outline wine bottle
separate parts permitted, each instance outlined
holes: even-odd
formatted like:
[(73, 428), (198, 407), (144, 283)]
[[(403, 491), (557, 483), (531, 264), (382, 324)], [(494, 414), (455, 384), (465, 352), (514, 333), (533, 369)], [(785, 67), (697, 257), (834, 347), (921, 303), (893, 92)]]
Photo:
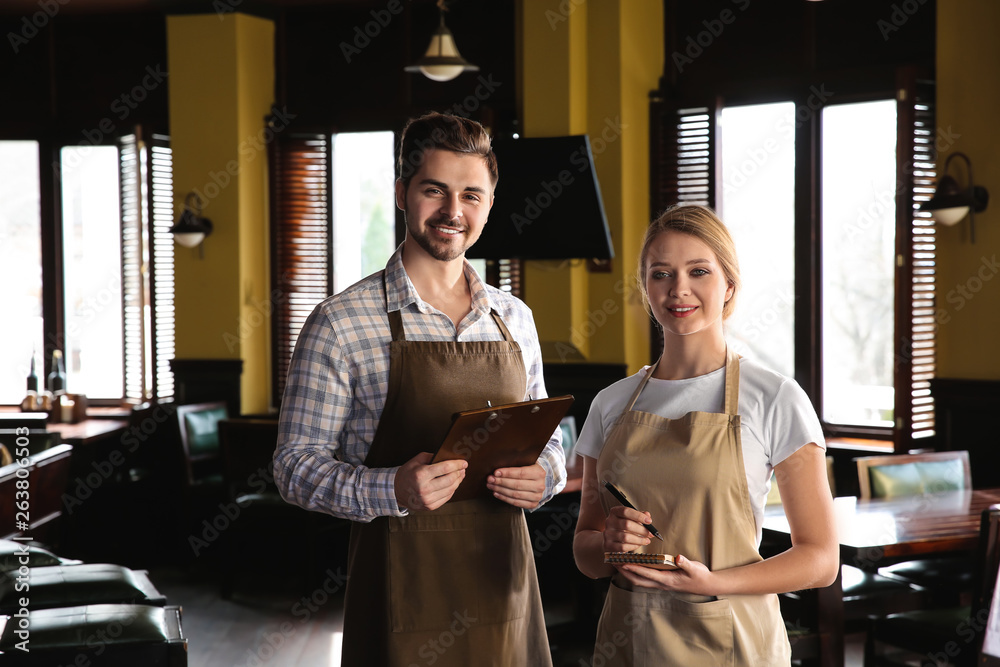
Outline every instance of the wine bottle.
[(59, 350), (52, 351), (52, 363), (48, 379), (48, 388), (52, 395), (55, 396), (64, 393), (66, 388), (66, 377), (63, 362), (62, 352)]

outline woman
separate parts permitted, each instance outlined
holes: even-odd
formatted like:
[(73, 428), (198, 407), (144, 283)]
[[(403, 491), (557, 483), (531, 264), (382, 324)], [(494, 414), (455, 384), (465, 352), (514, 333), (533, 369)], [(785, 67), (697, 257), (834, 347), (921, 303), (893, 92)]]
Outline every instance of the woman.
[[(790, 649), (775, 593), (830, 585), (835, 579), (839, 565), (831, 496), (826, 476), (825, 445), (819, 421), (806, 395), (795, 382), (738, 356), (727, 347), (722, 322), (732, 313), (741, 282), (732, 236), (710, 208), (687, 205), (670, 208), (647, 229), (640, 254), (638, 280), (644, 303), (663, 331), (663, 354), (654, 365), (603, 390), (594, 400), (576, 449), (584, 458), (583, 500), (573, 545), (578, 568), (590, 578), (613, 577), (599, 625), (596, 648), (606, 665), (789, 665)], [(773, 468), (791, 529), (793, 547), (764, 561), (758, 553), (763, 510)], [(677, 570), (660, 570), (633, 564), (605, 565), (604, 551), (632, 551), (675, 554)], [(604, 487), (604, 480), (616, 485), (639, 511), (621, 506)], [(663, 534), (662, 542), (646, 528), (652, 524)]]

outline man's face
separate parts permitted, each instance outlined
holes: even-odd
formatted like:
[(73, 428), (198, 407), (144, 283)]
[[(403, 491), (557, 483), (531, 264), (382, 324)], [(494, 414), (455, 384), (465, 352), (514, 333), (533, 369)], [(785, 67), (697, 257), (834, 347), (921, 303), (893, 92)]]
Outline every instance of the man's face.
[(429, 149), (424, 152), (424, 160), (405, 191), (401, 181), (396, 181), (396, 204), (405, 213), (407, 236), (415, 241), (418, 248), (439, 261), (451, 261), (463, 256), (466, 250), (477, 241), (487, 220), (488, 214), (493, 202), (493, 186), (485, 160), (481, 156), (462, 154), (445, 150)]

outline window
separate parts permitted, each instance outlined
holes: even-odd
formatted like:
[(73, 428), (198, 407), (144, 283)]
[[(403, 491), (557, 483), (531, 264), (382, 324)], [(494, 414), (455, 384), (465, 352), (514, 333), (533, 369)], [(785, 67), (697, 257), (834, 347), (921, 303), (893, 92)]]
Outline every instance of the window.
[[(0, 365), (0, 403), (15, 404), (23, 399), (28, 366), (34, 351), (40, 384), (53, 349), (64, 353), (68, 392), (84, 394), (94, 403), (167, 399), (173, 396), (173, 381), (168, 362), (173, 356), (173, 241), (168, 231), (173, 217), (170, 149), (166, 137), (154, 135), (147, 141), (131, 134), (110, 145), (71, 145), (54, 148), (52, 160), (42, 159), (46, 150), (36, 141), (0, 141), (0, 227), (4, 277), (3, 306), (17, 324), (0, 332)], [(39, 183), (42, 163), (55, 164), (58, 177), (59, 207), (41, 200)], [(43, 220), (54, 220), (54, 230), (43, 229)]]
[(44, 351), (39, 163), (39, 144), (34, 141), (0, 141), (0, 286), (0, 312), (5, 313), (5, 322), (0, 328), (0, 404), (19, 404), (25, 396), (26, 381), (33, 354), (38, 377), (43, 375), (41, 357)]
[(280, 400), (296, 339), (306, 319), (318, 303), (330, 295), (383, 268), (395, 249), (394, 136), (392, 132), (370, 132), (281, 138), (270, 145), (272, 196), (272, 281), (275, 297), (272, 338), (273, 342), (273, 395)]
[(726, 323), (726, 334), (739, 353), (751, 355), (766, 366), (787, 376), (794, 376), (794, 314), (795, 296), (794, 273), (794, 162), (795, 158), (794, 123), (795, 104), (791, 102), (727, 107), (722, 110), (719, 132), (721, 146), (722, 184), (719, 211), (730, 230), (738, 249), (743, 286), (735, 311)]
[(60, 157), (64, 293), (64, 351), (68, 392), (83, 393), (93, 399), (122, 398), (123, 357), (122, 264), (117, 259), (121, 256), (120, 201), (118, 188), (119, 152), (116, 146), (68, 146), (61, 149)]
[[(893, 99), (831, 106), (822, 109), (821, 144), (822, 260), (821, 264), (823, 420), (835, 424), (890, 427), (894, 424), (893, 361), (893, 311), (895, 292), (896, 105)], [(865, 159), (857, 160), (857, 146), (864, 146)]]
[[(376, 132), (283, 136), (270, 144), (272, 281), (274, 300), (272, 323), (273, 395), (280, 402), (296, 338), (310, 313), (325, 298), (382, 269), (399, 243), (394, 188), (395, 178), (394, 133)], [(522, 295), (520, 260), (473, 260), (474, 267), (489, 283), (515, 295)]]
[[(915, 440), (933, 435), (933, 406), (928, 383), (934, 372), (934, 296), (935, 250), (933, 223), (918, 207), (933, 192), (935, 148), (932, 83), (920, 81), (909, 71), (901, 73), (895, 97), (871, 95), (816, 106), (815, 100), (739, 105), (727, 105), (721, 100), (702, 106), (677, 106), (654, 101), (652, 158), (654, 211), (680, 201), (714, 205), (732, 231), (739, 249), (745, 287), (735, 315), (727, 323), (727, 339), (768, 366), (797, 379), (813, 400), (828, 435), (892, 439), (897, 450), (912, 448)], [(655, 340), (651, 356), (658, 355), (662, 340)]]

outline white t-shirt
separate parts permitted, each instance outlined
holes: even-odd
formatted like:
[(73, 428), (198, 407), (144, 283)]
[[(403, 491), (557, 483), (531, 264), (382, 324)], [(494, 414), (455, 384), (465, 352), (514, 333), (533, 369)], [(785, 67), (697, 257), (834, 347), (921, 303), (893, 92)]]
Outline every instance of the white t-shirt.
[[(812, 442), (826, 450), (821, 426), (813, 406), (800, 386), (792, 379), (770, 370), (747, 358), (740, 358), (740, 384), (738, 412), (741, 418), (741, 435), (744, 463), (756, 526), (757, 545), (761, 541), (763, 512), (773, 467), (783, 461), (800, 448)], [(651, 378), (637, 400), (633, 410), (652, 413), (668, 419), (677, 419), (692, 411), (723, 412), (724, 406), (725, 367), (705, 375), (681, 380), (664, 380)], [(614, 424), (647, 370), (648, 366), (634, 375), (621, 380), (601, 391), (594, 399), (575, 448), (575, 453), (597, 459)]]

